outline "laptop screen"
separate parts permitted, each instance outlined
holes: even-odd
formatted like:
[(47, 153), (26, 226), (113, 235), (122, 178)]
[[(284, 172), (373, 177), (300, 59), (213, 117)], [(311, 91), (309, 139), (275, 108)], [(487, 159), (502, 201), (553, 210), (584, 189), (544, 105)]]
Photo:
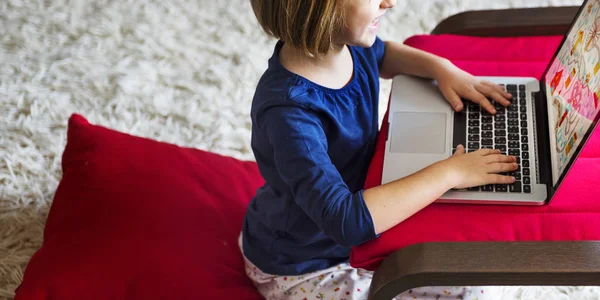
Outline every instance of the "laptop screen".
[(560, 177), (565, 171), (587, 132), (593, 124), (600, 109), (600, 0), (587, 1), (581, 9), (578, 17), (573, 24), (556, 56), (549, 67), (544, 78), (549, 111), (550, 143), (553, 185), (557, 183)]

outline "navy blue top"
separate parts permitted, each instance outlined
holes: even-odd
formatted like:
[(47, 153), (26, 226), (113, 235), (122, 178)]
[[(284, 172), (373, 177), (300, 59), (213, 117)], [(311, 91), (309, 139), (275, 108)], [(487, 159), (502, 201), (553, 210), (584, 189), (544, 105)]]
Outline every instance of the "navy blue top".
[(364, 202), (362, 194), (368, 167), (374, 151), (378, 129), (379, 68), (384, 54), (384, 43), (378, 38), (370, 48), (349, 47), (353, 62), (353, 75), (351, 81), (341, 89), (333, 89), (321, 86), (287, 70), (281, 65), (278, 55), (283, 44), (280, 40), (276, 45), (267, 69), (258, 83), (251, 109), (252, 131), (251, 144), (258, 166), (266, 184), (259, 189), (247, 209), (243, 226), (243, 247), (245, 256), (265, 273), (277, 275), (297, 275), (323, 269), (349, 260), (351, 247), (363, 243), (376, 237), (372, 218)]

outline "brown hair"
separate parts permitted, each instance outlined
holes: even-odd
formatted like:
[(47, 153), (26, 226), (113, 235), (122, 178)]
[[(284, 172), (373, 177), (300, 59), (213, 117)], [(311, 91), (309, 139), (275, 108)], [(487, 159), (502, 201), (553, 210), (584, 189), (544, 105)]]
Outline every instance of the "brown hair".
[(340, 32), (344, 24), (340, 2), (344, 0), (251, 0), (251, 4), (255, 15), (263, 30), (268, 34), (289, 44), (295, 48), (301, 49), (304, 53), (311, 57), (319, 57), (328, 52), (332, 45), (332, 37)]

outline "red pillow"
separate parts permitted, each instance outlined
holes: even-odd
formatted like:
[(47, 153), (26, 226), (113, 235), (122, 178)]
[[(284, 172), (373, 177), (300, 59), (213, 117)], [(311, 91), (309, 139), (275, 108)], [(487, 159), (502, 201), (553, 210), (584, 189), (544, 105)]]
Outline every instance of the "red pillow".
[(17, 299), (262, 299), (244, 272), (243, 261), (237, 242), (247, 204), (263, 180), (254, 162), (245, 162), (211, 153), (177, 146), (128, 135), (90, 124), (82, 116), (74, 115), (69, 120), (67, 145), (62, 160), (63, 177), (59, 185), (46, 223), (43, 246), (35, 253), (26, 269), (23, 281), (16, 293)]

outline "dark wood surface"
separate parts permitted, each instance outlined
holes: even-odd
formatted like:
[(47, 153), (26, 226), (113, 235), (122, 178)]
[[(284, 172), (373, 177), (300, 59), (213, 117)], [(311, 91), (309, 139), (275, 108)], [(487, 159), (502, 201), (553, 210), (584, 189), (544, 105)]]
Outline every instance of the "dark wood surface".
[[(369, 293), (369, 300), (387, 300), (414, 287), (460, 285), (467, 286), (490, 285), (565, 285), (569, 286), (580, 285), (600, 286), (600, 241), (576, 242), (493, 242), (471, 243), (426, 243), (403, 248), (395, 252), (383, 261), (375, 273)], [(439, 23), (431, 34), (452, 34), (476, 36), (514, 36), (565, 35), (580, 7), (572, 7), (558, 7), (473, 11), (458, 14), (450, 17)]]
[(469, 11), (451, 16), (438, 24), (431, 33), (433, 34), (455, 34), (475, 36), (522, 36), (545, 35), (561, 35), (565, 34), (574, 18), (579, 10), (579, 6), (567, 6), (563, 7), (528, 8), (518, 9), (496, 10)]
[(565, 285), (569, 286), (600, 285), (600, 242), (471, 242), (449, 243), (427, 243), (409, 246), (395, 252), (384, 260), (375, 273), (369, 294), (369, 300), (388, 300), (403, 292), (416, 287), (433, 286), (443, 286), (526, 285)]

